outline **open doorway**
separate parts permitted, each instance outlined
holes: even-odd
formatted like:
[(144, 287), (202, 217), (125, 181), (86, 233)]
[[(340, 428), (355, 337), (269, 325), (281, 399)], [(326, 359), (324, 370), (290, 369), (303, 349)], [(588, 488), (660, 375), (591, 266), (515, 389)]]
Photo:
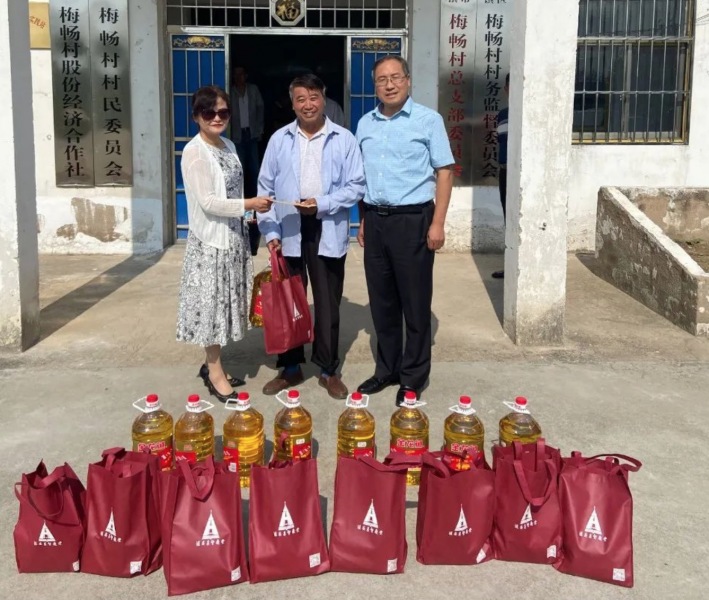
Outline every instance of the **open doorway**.
[(295, 77), (310, 72), (317, 74), (325, 82), (328, 97), (336, 101), (346, 110), (344, 103), (346, 74), (346, 36), (264, 35), (233, 34), (229, 36), (229, 61), (231, 70), (236, 65), (243, 66), (248, 72), (249, 81), (258, 87), (264, 100), (265, 116), (265, 128), (260, 150), (262, 155), (271, 136), (277, 130), (295, 119), (288, 94), (288, 86)]

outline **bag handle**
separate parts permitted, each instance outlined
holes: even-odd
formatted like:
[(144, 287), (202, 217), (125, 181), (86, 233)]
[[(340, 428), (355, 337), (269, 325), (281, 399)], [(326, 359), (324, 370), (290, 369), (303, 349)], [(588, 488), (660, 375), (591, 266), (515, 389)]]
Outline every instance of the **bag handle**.
[[(546, 456), (546, 443), (544, 438), (538, 438), (534, 444), (536, 453), (535, 458), (536, 467), (540, 468)], [(522, 443), (518, 441), (514, 441), (513, 446), (514, 460), (521, 460), (523, 453), (523, 447)]]
[(359, 462), (371, 467), (380, 472), (402, 472), (408, 470), (410, 465), (404, 464), (404, 461), (394, 464), (388, 463), (382, 463), (371, 457), (359, 457), (355, 459)]
[(533, 507), (538, 508), (544, 505), (551, 495), (555, 487), (557, 470), (552, 460), (546, 459), (544, 463), (549, 476), (549, 482), (546, 490), (543, 496), (539, 497), (533, 497), (523, 467), (522, 462), (518, 460), (513, 461), (513, 466), (517, 480), (520, 486), (523, 495), (526, 501)]
[[(631, 464), (616, 464), (614, 468), (621, 468), (627, 471), (635, 472), (639, 471), (643, 464), (638, 460), (629, 456), (617, 453), (609, 453), (607, 454), (599, 454), (585, 459), (587, 463), (593, 460), (605, 457), (621, 459)], [(582, 453), (577, 453), (580, 458)]]
[[(187, 461), (180, 461), (178, 464), (189, 490), (194, 498), (199, 500), (203, 500), (212, 492), (215, 476), (215, 468), (213, 456), (209, 456), (205, 461), (204, 465), (196, 465), (191, 467)], [(195, 478), (195, 473), (206, 475), (206, 481), (201, 490), (198, 487)]]
[[(32, 500), (30, 494), (31, 487), (28, 483), (18, 482), (14, 486), (15, 495), (20, 502), (27, 502), (38, 515), (45, 519), (51, 520), (59, 515), (63, 512), (65, 503), (65, 495), (60, 488), (60, 494), (61, 502), (59, 510), (53, 513), (47, 514), (40, 510)], [(28, 489), (26, 498), (17, 492), (17, 486), (22, 486), (26, 485)], [(53, 483), (58, 483), (58, 479), (52, 482)], [(48, 486), (42, 489), (48, 489)]]
[(105, 466), (106, 470), (111, 471), (114, 464), (118, 457), (117, 455), (125, 453), (125, 447), (115, 447), (113, 448), (107, 449), (102, 452), (102, 458), (106, 458), (106, 464)]
[(423, 460), (423, 455), (410, 455), (398, 452), (391, 452), (385, 457), (383, 465), (388, 466), (399, 467), (414, 468), (421, 467)]
[(272, 273), (272, 277), (278, 279), (280, 275), (284, 279), (288, 279), (290, 275), (285, 258), (280, 250), (270, 250), (270, 261)]

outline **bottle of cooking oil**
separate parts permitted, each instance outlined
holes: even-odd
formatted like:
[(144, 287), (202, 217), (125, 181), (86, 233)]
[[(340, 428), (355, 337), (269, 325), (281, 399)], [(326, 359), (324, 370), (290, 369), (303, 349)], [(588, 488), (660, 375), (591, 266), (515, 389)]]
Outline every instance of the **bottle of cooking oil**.
[(284, 398), (284, 392), (278, 393), (277, 398), (284, 406), (276, 416), (274, 426), (274, 455), (277, 460), (292, 460), (297, 461), (311, 458), (312, 448), (312, 419), (310, 413), (301, 406), (300, 395), (297, 390), (289, 390)]
[(186, 408), (186, 412), (182, 414), (175, 426), (175, 457), (177, 461), (184, 460), (193, 463), (202, 461), (214, 453), (214, 421), (211, 415), (206, 411), (213, 408), (213, 404), (201, 399), (197, 394), (189, 396)]
[(346, 409), (338, 419), (337, 457), (375, 457), (375, 420), (373, 416), (367, 409), (369, 397), (357, 392), (353, 392), (346, 401)]
[(501, 419), (499, 423), (499, 444), (506, 447), (516, 441), (523, 443), (532, 443), (542, 436), (542, 430), (536, 420), (532, 417), (528, 408), (528, 402), (526, 398), (522, 397), (517, 397), (514, 403), (504, 402), (507, 407), (513, 409), (510, 413)]
[[(418, 401), (415, 392), (406, 392), (403, 405), (392, 415), (390, 423), (391, 442), (390, 447), (391, 452), (398, 452), (410, 455), (420, 455), (428, 450), (429, 440), (429, 418), (418, 408), (426, 404)], [(421, 468), (417, 468), (409, 468), (407, 472), (407, 485), (419, 485)]]
[(140, 452), (149, 452), (159, 457), (160, 469), (166, 471), (173, 468), (173, 417), (162, 409), (158, 396), (151, 394), (135, 402), (132, 405), (143, 413), (134, 420), (132, 430), (133, 451)]
[(470, 397), (466, 396), (461, 396), (457, 405), (450, 408), (451, 413), (444, 422), (444, 432), (445, 452), (462, 457), (452, 461), (451, 466), (456, 470), (469, 470), (472, 463), (478, 466), (484, 464), (484, 438), (485, 434), (483, 424), (477, 416)]
[(263, 416), (251, 406), (249, 394), (245, 392), (240, 392), (236, 401), (228, 400), (224, 408), (235, 412), (225, 421), (223, 428), (223, 445), (224, 461), (232, 472), (239, 471), (241, 487), (250, 487), (251, 464), (264, 465), (264, 449), (265, 437)]
[(271, 267), (269, 266), (255, 276), (253, 285), (249, 319), (252, 325), (256, 327), (263, 327), (263, 312), (261, 287), (263, 283), (270, 283), (272, 279), (272, 274)]

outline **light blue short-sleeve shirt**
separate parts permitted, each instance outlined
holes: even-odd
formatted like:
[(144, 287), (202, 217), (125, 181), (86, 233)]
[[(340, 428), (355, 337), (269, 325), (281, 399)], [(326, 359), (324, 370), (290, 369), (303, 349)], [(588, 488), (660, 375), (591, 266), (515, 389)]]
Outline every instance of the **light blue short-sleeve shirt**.
[(434, 170), (455, 164), (442, 117), (436, 112), (415, 102), (409, 97), (402, 109), (392, 117), (385, 117), (377, 108), (363, 116), (358, 125), (356, 136), (363, 155), (366, 186), (365, 202), (372, 204), (399, 205), (422, 204), (435, 198), (436, 179)]

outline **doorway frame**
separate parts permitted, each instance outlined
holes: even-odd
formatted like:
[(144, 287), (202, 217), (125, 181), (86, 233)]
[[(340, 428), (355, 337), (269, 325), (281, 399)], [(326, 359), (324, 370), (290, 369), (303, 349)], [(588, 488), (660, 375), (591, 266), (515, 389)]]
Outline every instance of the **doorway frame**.
[(395, 29), (339, 29), (256, 27), (201, 27), (169, 25), (165, 28), (165, 45), (168, 50), (167, 73), (165, 79), (165, 87), (166, 103), (169, 108), (169, 121), (167, 135), (170, 146), (169, 153), (170, 158), (169, 165), (171, 186), (169, 208), (170, 214), (172, 246), (180, 241), (177, 236), (177, 209), (175, 200), (176, 184), (175, 161), (176, 154), (173, 134), (174, 128), (174, 109), (172, 97), (173, 83), (173, 68), (172, 35), (183, 35), (225, 36), (225, 82), (227, 91), (230, 87), (231, 65), (230, 45), (227, 38), (232, 35), (263, 35), (273, 36), (286, 35), (309, 36), (336, 36), (344, 38), (346, 45), (344, 72), (345, 89), (343, 97), (346, 126), (350, 130), (351, 106), (351, 45), (352, 38), (400, 37), (402, 44), (402, 55), (411, 63), (409, 54), (411, 29), (411, 17), (410, 2), (407, 2), (406, 17), (406, 27)]

